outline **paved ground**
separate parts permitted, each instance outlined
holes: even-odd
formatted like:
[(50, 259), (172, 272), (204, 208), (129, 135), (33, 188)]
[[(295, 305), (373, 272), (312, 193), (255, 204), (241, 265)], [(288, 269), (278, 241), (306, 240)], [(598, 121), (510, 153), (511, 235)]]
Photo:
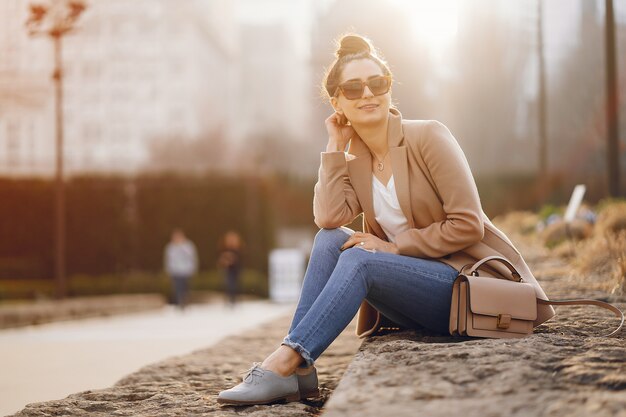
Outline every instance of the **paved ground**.
[[(217, 405), (216, 400), (217, 393), (242, 381), (243, 374), (254, 361), (261, 361), (279, 345), (289, 327), (292, 316), (292, 312), (253, 329), (225, 339), (211, 347), (183, 356), (171, 358), (145, 367), (121, 380), (109, 389), (81, 391), (61, 400), (31, 404), (13, 417), (56, 416), (87, 416), (91, 417), (120, 416), (236, 416), (242, 415), (259, 417), (316, 416), (322, 412), (322, 408), (341, 378), (361, 342), (354, 334), (355, 319), (316, 362), (320, 383), (321, 397), (300, 402), (259, 406), (234, 407)], [(258, 310), (259, 316), (269, 316)]]
[(74, 392), (109, 387), (123, 377), (146, 365), (177, 355), (186, 354), (194, 350), (210, 346), (230, 335), (236, 334), (291, 311), (296, 306), (275, 304), (265, 301), (245, 301), (232, 310), (223, 304), (191, 305), (183, 314), (171, 306), (157, 310), (120, 316), (64, 322), (0, 331), (0, 415), (17, 412), (28, 403), (62, 398)]
[[(120, 294), (114, 295), (73, 297), (59, 300), (11, 301), (0, 302), (0, 329), (14, 328), (47, 323), (97, 317), (108, 317), (119, 314), (126, 314), (162, 308), (167, 304), (165, 298), (159, 294)], [(217, 294), (206, 292), (199, 295), (216, 298)]]

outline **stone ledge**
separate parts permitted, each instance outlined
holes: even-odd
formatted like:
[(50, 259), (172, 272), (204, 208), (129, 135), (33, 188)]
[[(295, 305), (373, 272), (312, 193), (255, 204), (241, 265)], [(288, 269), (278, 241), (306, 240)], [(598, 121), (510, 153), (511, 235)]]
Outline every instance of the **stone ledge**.
[[(415, 330), (375, 335), (365, 340), (325, 408), (324, 417), (412, 416), (445, 417), (459, 415), (466, 417), (507, 416), (559, 416), (574, 417), (625, 416), (626, 404), (626, 329), (615, 337), (602, 337), (618, 325), (618, 320), (606, 310), (592, 307), (557, 307), (557, 316), (535, 329), (535, 335), (520, 339), (471, 339), (432, 334), (425, 331)], [(554, 299), (591, 297), (606, 298), (606, 294), (588, 291), (581, 285), (575, 285), (564, 276), (550, 276), (543, 280), (542, 285)], [(626, 312), (626, 297), (611, 296), (610, 300)]]
[[(497, 339), (465, 340), (444, 336), (431, 336), (415, 331), (408, 331), (372, 337), (363, 344), (327, 405), (324, 416), (441, 416), (461, 415), (468, 417), (527, 415), (532, 416), (619, 416), (626, 408), (626, 349), (623, 335), (618, 338), (588, 337), (572, 335), (556, 323), (527, 338), (511, 340)], [(582, 320), (585, 315), (579, 314), (574, 320)]]

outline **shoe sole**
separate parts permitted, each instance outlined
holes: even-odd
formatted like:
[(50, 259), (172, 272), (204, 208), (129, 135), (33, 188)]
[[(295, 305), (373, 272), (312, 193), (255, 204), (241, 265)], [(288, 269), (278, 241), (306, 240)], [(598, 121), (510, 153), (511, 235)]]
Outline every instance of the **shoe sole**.
[(320, 396), (320, 392), (318, 388), (316, 388), (316, 389), (299, 394), (301, 399), (318, 397)]
[(297, 393), (286, 396), (277, 397), (272, 399), (261, 401), (250, 401), (234, 400), (218, 398), (217, 401), (219, 404), (238, 405), (260, 405), (267, 404), (279, 401), (295, 402), (300, 400), (300, 393)]

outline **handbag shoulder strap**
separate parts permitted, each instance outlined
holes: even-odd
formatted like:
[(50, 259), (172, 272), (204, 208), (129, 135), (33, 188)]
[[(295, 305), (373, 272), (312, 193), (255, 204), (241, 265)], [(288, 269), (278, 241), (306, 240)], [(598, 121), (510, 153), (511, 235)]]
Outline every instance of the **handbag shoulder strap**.
[(560, 300), (550, 301), (537, 298), (537, 303), (545, 305), (594, 305), (608, 310), (613, 312), (617, 318), (621, 319), (619, 326), (612, 332), (605, 336), (611, 336), (617, 334), (623, 326), (625, 318), (623, 312), (612, 304), (597, 300), (585, 299)]

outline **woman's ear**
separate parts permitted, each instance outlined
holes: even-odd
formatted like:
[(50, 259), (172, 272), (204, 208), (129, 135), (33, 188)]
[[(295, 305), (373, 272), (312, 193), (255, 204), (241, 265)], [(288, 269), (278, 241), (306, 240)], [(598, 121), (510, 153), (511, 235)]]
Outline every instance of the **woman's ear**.
[(335, 111), (341, 114), (343, 113), (340, 107), (339, 106), (338, 101), (336, 97), (332, 97), (330, 101), (332, 106)]

